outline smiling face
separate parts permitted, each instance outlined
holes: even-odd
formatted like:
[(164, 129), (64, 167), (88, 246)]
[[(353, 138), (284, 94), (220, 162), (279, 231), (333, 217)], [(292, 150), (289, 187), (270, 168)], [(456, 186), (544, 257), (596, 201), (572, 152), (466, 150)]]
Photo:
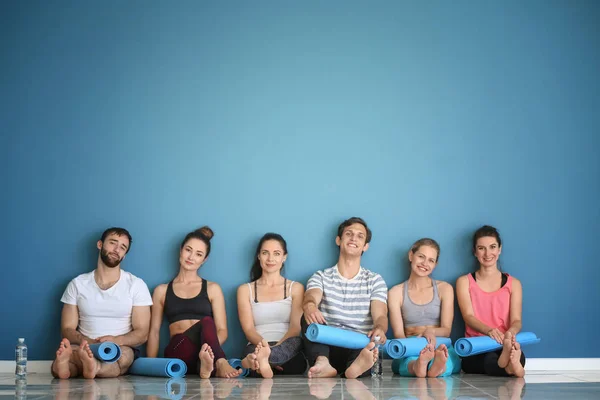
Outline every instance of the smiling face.
[(195, 238), (191, 238), (183, 245), (180, 251), (180, 267), (185, 270), (198, 270), (202, 264), (206, 261), (207, 246), (202, 240)]
[(421, 277), (429, 276), (433, 271), (437, 265), (438, 251), (433, 246), (421, 245), (416, 251), (410, 250), (409, 253), (409, 259), (411, 266), (411, 273)]
[(287, 254), (279, 241), (273, 239), (264, 241), (259, 252), (258, 257), (261, 267), (264, 273), (269, 273), (273, 272), (280, 271), (283, 265), (287, 258)]
[(480, 266), (485, 268), (492, 267), (497, 267), (498, 259), (501, 253), (502, 248), (499, 244), (496, 238), (492, 236), (485, 236), (478, 238), (475, 246), (474, 253), (475, 256), (479, 262)]
[(359, 223), (356, 223), (344, 228), (341, 236), (336, 237), (336, 243), (340, 248), (340, 253), (349, 256), (359, 256), (368, 249), (369, 245), (366, 241), (367, 237), (367, 231), (364, 225)]
[(119, 235), (115, 233), (111, 233), (102, 241), (98, 241), (97, 246), (100, 251), (100, 257), (105, 266), (110, 268), (114, 268), (120, 265), (128, 250), (130, 242), (126, 235)]

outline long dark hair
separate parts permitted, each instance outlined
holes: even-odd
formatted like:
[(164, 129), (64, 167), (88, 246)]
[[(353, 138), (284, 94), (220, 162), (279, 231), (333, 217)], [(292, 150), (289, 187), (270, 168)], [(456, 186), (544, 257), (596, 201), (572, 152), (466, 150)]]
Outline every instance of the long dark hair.
[[(279, 242), (284, 252), (284, 255), (287, 255), (287, 244), (284, 238), (280, 234), (269, 232), (264, 235), (260, 240), (257, 246), (252, 267), (251, 266), (250, 277), (251, 281), (255, 281), (261, 277), (263, 272), (258, 257), (260, 253), (262, 246), (266, 241), (271, 240), (275, 240)], [(282, 271), (285, 264), (282, 264)]]
[(209, 255), (211, 248), (210, 240), (214, 235), (212, 229), (207, 226), (204, 226), (196, 230), (187, 234), (181, 244), (181, 250), (189, 240), (194, 238), (202, 241), (206, 246), (206, 253), (205, 257), (206, 259)]

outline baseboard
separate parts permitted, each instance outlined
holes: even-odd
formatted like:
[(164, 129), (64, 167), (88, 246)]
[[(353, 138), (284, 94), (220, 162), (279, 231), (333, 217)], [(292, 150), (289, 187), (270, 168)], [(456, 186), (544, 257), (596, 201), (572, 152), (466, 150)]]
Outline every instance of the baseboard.
[[(49, 373), (53, 361), (28, 361), (27, 366), (28, 373)], [(0, 373), (15, 373), (15, 361), (8, 361), (0, 360)]]
[[(584, 371), (589, 370), (600, 371), (600, 358), (530, 358), (526, 360), (526, 365), (525, 369), (528, 371)], [(49, 373), (52, 361), (28, 361), (28, 373)], [(15, 365), (14, 361), (0, 361), (0, 373), (14, 373)], [(391, 360), (384, 360), (385, 368), (391, 368)]]

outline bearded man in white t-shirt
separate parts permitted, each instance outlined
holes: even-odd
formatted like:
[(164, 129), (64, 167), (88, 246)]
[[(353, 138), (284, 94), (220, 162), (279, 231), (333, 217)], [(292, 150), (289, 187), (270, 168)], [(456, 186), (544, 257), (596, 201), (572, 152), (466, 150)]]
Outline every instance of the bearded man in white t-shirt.
[[(96, 269), (91, 272), (77, 276), (68, 285), (61, 299), (63, 306), (61, 321), (61, 334), (63, 338), (56, 353), (56, 358), (51, 367), (53, 376), (64, 379), (82, 376), (87, 379), (111, 377), (116, 377), (125, 374), (139, 352), (137, 347), (146, 342), (148, 337), (152, 300), (147, 286), (143, 280), (121, 269), (120, 265), (131, 246), (131, 236), (126, 229), (113, 227), (106, 230), (97, 244), (99, 252)], [(109, 341), (121, 346), (121, 357), (116, 363), (105, 363), (95, 359), (89, 345)]]

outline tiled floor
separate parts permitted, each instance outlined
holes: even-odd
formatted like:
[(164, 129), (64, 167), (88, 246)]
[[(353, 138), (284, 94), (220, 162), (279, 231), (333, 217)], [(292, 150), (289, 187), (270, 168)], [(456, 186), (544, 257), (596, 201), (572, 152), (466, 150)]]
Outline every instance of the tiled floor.
[(384, 399), (436, 399), (504, 399), (508, 400), (521, 399), (600, 399), (600, 371), (569, 371), (559, 372), (529, 371), (525, 379), (499, 378), (471, 375), (456, 375), (450, 378), (424, 379), (399, 377), (388, 375), (379, 381), (368, 378), (358, 380), (334, 379), (308, 379), (301, 377), (277, 377), (271, 380), (253, 379), (221, 379), (201, 380), (195, 376), (182, 379), (172, 379), (125, 376), (120, 378), (91, 380), (77, 379), (60, 381), (52, 378), (51, 374), (29, 374), (26, 387), (16, 387), (14, 376), (8, 373), (0, 374), (0, 399), (124, 399), (199, 399), (208, 400), (229, 398), (250, 400), (277, 399), (350, 399), (361, 400)]

